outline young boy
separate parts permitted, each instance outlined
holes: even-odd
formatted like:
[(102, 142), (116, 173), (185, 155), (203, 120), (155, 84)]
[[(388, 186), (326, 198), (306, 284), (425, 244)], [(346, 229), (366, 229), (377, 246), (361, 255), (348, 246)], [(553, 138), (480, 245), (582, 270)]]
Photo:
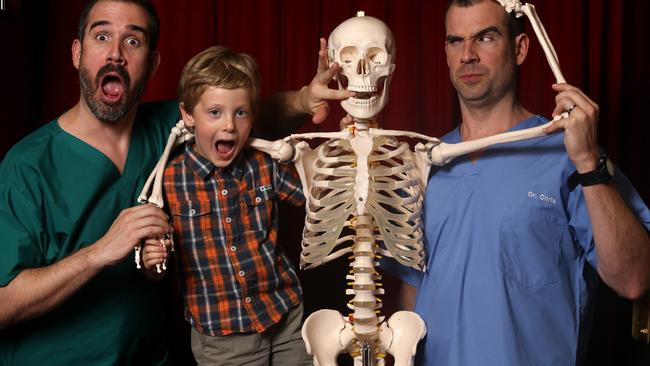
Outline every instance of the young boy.
[[(265, 154), (245, 146), (260, 101), (260, 78), (256, 63), (250, 56), (216, 46), (209, 48), (192, 58), (183, 70), (179, 87), (179, 104), (184, 124), (194, 130), (195, 142), (186, 144), (185, 151), (167, 164), (164, 176), (165, 199), (173, 218), (180, 289), (184, 299), (186, 320), (192, 325), (192, 350), (199, 365), (311, 365), (300, 332), (303, 309), (301, 301), (302, 291), (294, 269), (288, 259), (276, 244), (278, 227), (277, 200), (286, 200), (298, 206), (304, 203), (300, 180), (292, 165), (280, 165)], [(168, 253), (154, 240), (149, 240), (145, 246), (143, 257), (145, 268), (150, 269), (161, 263)]]

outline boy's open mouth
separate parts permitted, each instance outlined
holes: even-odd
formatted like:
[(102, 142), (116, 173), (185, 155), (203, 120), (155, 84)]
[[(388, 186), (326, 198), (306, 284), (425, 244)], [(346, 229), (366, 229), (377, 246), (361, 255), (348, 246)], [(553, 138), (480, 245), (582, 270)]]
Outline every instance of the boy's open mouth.
[(233, 154), (235, 149), (235, 141), (231, 140), (218, 140), (215, 144), (215, 148), (217, 153), (220, 158), (225, 159), (231, 158)]

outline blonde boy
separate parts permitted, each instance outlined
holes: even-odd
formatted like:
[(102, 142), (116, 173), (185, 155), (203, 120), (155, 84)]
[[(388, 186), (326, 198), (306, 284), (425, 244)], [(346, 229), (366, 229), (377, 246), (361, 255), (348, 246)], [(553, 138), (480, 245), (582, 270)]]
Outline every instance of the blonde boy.
[[(255, 61), (248, 55), (235, 53), (223, 47), (214, 46), (209, 48), (192, 58), (183, 70), (179, 87), (179, 104), (183, 119), (187, 126), (194, 129), (195, 142), (186, 144), (185, 151), (167, 164), (164, 177), (165, 196), (173, 221), (180, 289), (184, 299), (186, 320), (192, 325), (192, 350), (199, 365), (312, 365), (300, 335), (303, 308), (301, 287), (292, 264), (276, 244), (278, 223), (277, 200), (286, 200), (296, 205), (304, 204), (304, 199), (299, 179), (292, 165), (278, 165), (267, 155), (246, 146), (260, 99), (260, 76)], [(149, 269), (162, 261), (168, 255), (162, 247), (148, 242), (143, 253), (145, 267)]]

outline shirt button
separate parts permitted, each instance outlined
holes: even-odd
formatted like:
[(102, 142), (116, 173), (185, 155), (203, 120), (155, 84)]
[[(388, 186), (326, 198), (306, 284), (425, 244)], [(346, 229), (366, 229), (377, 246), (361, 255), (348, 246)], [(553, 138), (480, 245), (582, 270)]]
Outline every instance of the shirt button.
[(237, 249), (237, 247), (235, 246), (231, 246), (230, 249), (231, 251), (235, 252)]
[(256, 197), (255, 200), (256, 203), (259, 203), (263, 200), (259, 197)]
[(244, 299), (246, 303), (251, 303), (252, 299), (249, 297), (247, 297)]
[(189, 214), (191, 215), (189, 216), (194, 216), (196, 212), (196, 210), (194, 209), (190, 209)]
[(225, 219), (226, 223), (231, 223), (232, 221), (233, 220), (229, 217), (228, 217)]
[(222, 195), (226, 196), (228, 194), (228, 190), (224, 189), (221, 191), (221, 192)]
[(239, 271), (239, 275), (243, 277), (245, 274), (245, 272), (243, 271)]

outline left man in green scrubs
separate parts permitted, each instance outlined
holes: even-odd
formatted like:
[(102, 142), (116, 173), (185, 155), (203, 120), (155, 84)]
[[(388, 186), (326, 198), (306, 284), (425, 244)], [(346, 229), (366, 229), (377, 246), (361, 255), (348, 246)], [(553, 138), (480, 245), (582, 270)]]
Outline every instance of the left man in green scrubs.
[[(157, 46), (159, 23), (153, 6), (146, 0), (94, 0), (89, 3), (81, 14), (79, 37), (72, 44), (73, 64), (79, 71), (81, 93), (79, 102), (69, 110), (16, 144), (7, 154), (0, 167), (0, 365), (157, 365), (170, 363), (165, 336), (165, 313), (158, 287), (138, 272), (132, 259), (133, 247), (146, 237), (170, 232), (171, 228), (164, 211), (149, 205), (132, 207), (147, 175), (162, 152), (169, 131), (178, 118), (178, 106), (172, 102), (137, 104), (141, 93), (160, 62)], [(287, 92), (280, 99), (287, 114), (316, 113), (315, 119), (323, 118), (327, 106), (315, 95), (337, 99), (349, 96), (329, 90), (325, 86), (337, 69), (319, 65), (319, 72), (310, 85), (297, 92)]]

